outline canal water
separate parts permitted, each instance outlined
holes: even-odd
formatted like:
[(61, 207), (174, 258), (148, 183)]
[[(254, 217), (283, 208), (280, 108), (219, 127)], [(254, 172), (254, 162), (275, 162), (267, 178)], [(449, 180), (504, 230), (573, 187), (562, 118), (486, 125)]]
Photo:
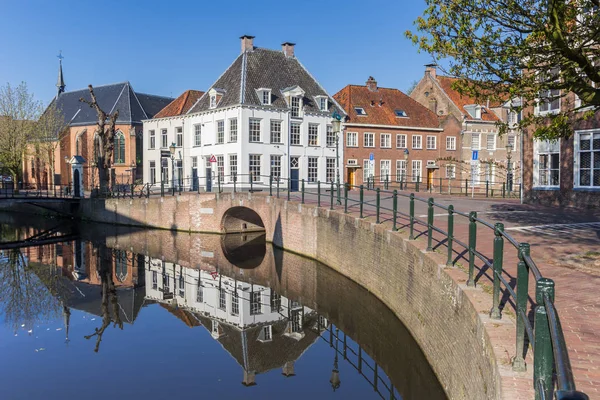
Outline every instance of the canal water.
[(0, 214), (1, 229), (0, 272), (0, 370), (2, 399), (198, 399), (307, 399), (446, 399), (443, 391), (425, 357), (405, 327), (385, 305), (361, 287), (322, 264), (272, 247), (261, 234), (226, 236), (190, 234), (86, 224), (78, 225), (57, 220), (31, 221)]

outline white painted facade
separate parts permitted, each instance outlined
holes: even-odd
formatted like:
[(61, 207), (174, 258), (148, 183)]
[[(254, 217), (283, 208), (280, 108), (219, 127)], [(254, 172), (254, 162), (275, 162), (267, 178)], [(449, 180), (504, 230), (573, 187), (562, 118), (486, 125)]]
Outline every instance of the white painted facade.
[[(211, 156), (222, 157), (221, 173), (223, 177), (221, 183), (224, 188), (233, 188), (233, 175), (237, 173), (237, 187), (249, 187), (250, 155), (260, 155), (260, 177), (254, 177), (254, 185), (269, 185), (269, 174), (277, 174), (276, 165), (271, 165), (272, 161), (280, 161), (280, 176), (284, 179), (290, 178), (290, 169), (298, 169), (298, 180), (305, 179), (307, 187), (316, 186), (319, 180), (322, 184), (335, 177), (336, 155), (335, 140), (330, 140), (330, 146), (327, 146), (327, 130), (331, 128), (331, 116), (321, 113), (305, 113), (299, 118), (292, 118), (290, 109), (277, 109), (254, 106), (237, 106), (228, 108), (219, 108), (188, 115), (144, 121), (143, 147), (144, 151), (143, 179), (145, 183), (152, 182), (151, 163), (154, 162), (154, 175), (156, 187), (160, 187), (161, 175), (161, 150), (167, 150), (172, 143), (177, 143), (176, 128), (182, 128), (183, 144), (175, 151), (175, 182), (182, 182), (186, 189), (196, 187), (192, 184), (195, 173), (198, 177), (198, 183), (201, 189), (206, 189), (207, 165), (211, 166), (211, 181), (213, 189), (218, 186), (217, 177), (219, 165), (209, 162)], [(250, 120), (260, 120), (260, 141), (250, 142)], [(281, 121), (281, 139), (279, 143), (271, 142), (271, 121)], [(291, 145), (290, 140), (290, 128), (293, 122), (300, 125), (300, 145)], [(309, 145), (309, 125), (318, 126), (318, 137), (316, 145)], [(167, 159), (168, 176), (165, 180), (165, 187), (170, 187), (173, 179), (172, 159)], [(237, 120), (237, 140), (231, 141), (231, 120)], [(219, 120), (224, 122), (223, 142), (219, 144), (217, 128)], [(201, 127), (200, 144), (197, 145), (195, 134), (197, 125)], [(164, 128), (168, 134), (165, 148), (161, 133)], [(343, 161), (343, 147), (340, 140), (339, 159)], [(152, 130), (154, 133), (154, 148), (150, 147)], [(235, 156), (238, 166), (232, 164)], [(181, 163), (181, 170), (178, 170), (177, 163)], [(287, 180), (280, 184), (287, 185)]]

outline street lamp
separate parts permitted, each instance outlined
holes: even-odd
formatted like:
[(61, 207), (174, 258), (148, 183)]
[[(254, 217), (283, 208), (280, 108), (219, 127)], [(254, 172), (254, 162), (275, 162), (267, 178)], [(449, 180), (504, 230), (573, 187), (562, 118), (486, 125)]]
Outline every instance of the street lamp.
[(506, 145), (507, 159), (507, 179), (508, 193), (512, 192), (513, 180), (513, 175), (512, 171), (511, 158), (512, 158), (511, 154), (513, 147), (512, 145), (508, 144)]
[(175, 154), (176, 146), (173, 142), (169, 148), (169, 150), (171, 155), (172, 167), (172, 185), (173, 195), (175, 195), (175, 167), (174, 162), (175, 158)]
[(336, 337), (335, 350), (334, 363), (331, 375), (330, 382), (334, 391), (340, 387), (341, 383), (340, 376), (339, 378), (338, 359), (338, 348), (339, 334), (339, 330), (340, 329), (336, 328)]
[(336, 171), (337, 193), (337, 204), (341, 206), (340, 182), (340, 177), (339, 154), (339, 136), (341, 129), (341, 115), (335, 112), (332, 117), (333, 117), (332, 124), (332, 128), (335, 135), (336, 155)]

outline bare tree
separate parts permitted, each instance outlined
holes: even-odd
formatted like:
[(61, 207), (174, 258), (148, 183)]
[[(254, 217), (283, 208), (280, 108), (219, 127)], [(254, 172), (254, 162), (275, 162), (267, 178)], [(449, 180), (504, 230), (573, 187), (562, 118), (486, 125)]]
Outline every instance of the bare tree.
[(88, 86), (91, 98), (91, 102), (81, 97), (79, 101), (87, 104), (96, 111), (98, 119), (95, 134), (100, 142), (98, 146), (94, 146), (97, 150), (95, 155), (98, 169), (100, 189), (101, 194), (107, 193), (110, 183), (110, 173), (112, 162), (114, 148), (115, 132), (115, 126), (119, 113), (119, 109), (111, 114), (107, 114), (98, 104), (92, 85)]

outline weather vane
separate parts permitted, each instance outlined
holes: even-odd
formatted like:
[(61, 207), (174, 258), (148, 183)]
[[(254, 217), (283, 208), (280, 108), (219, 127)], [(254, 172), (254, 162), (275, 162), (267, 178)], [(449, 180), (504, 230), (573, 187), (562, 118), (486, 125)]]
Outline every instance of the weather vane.
[(64, 60), (64, 56), (62, 56), (62, 50), (61, 51), (60, 49), (59, 54), (57, 57), (57, 59), (58, 57), (61, 62), (63, 58)]

